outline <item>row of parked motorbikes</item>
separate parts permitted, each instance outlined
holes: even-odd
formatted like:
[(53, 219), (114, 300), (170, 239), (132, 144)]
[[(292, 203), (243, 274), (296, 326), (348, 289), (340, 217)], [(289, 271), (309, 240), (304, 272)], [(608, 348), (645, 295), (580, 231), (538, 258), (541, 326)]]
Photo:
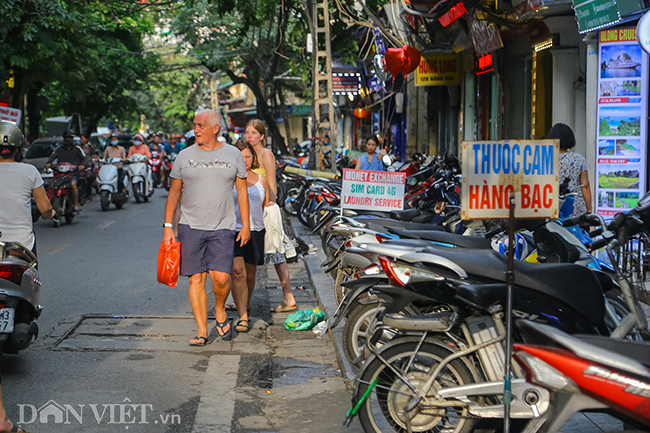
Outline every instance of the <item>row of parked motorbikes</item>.
[(351, 408), (345, 423), (358, 416), (365, 432), (470, 432), (477, 428), (498, 428), (503, 424), (505, 403), (509, 400), (511, 432), (557, 432), (573, 414), (582, 411), (606, 412), (624, 421), (626, 430), (648, 431), (650, 421), (650, 353), (648, 322), (639, 299), (644, 291), (633, 273), (619, 265), (620, 251), (633, 237), (643, 243), (650, 233), (650, 193), (634, 209), (607, 222), (595, 214), (571, 219), (573, 194), (562, 185), (560, 220), (520, 220), (512, 243), (515, 257), (512, 308), (513, 365), (508, 390), (504, 394), (507, 312), (507, 253), (511, 246), (504, 221), (461, 221), (460, 216), (460, 173), (457, 160), (413, 155), (411, 162), (386, 161), (387, 169), (406, 172), (405, 210), (388, 213), (340, 209), (341, 181), (291, 174), (281, 169), (292, 162), (279, 161), (278, 180), (285, 209), (320, 236), (328, 259), (323, 265), (335, 279), (335, 297), (340, 306), (328, 324), (333, 328), (343, 323), (343, 348), (347, 361), (357, 373)]
[[(122, 208), (132, 195), (137, 203), (147, 202), (154, 192), (154, 188), (162, 186), (169, 191), (169, 177), (176, 155), (173, 153), (162, 158), (159, 152), (154, 151), (150, 160), (146, 155), (136, 154), (123, 161), (119, 158), (104, 158), (98, 159), (98, 165), (79, 171), (77, 167), (65, 162), (54, 164), (51, 170), (53, 176), (47, 188), (48, 196), (56, 213), (53, 224), (58, 228), (63, 218), (68, 224), (72, 222), (75, 215), (74, 210), (74, 202), (71, 189), (73, 175), (78, 174), (80, 186), (80, 200), (83, 204), (92, 194), (93, 186), (99, 196), (102, 211), (108, 211), (113, 204), (118, 210)], [(122, 179), (123, 189), (119, 188), (118, 176), (120, 171), (118, 167), (123, 164), (129, 167), (124, 171)]]

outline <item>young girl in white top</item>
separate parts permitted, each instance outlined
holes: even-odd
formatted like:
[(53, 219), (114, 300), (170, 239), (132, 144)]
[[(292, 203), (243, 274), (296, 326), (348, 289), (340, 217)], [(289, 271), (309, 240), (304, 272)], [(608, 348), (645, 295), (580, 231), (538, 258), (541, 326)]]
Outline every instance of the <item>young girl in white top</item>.
[[(245, 140), (239, 140), (234, 144), (241, 152), (247, 172), (247, 177), (251, 238), (249, 242), (242, 247), (236, 241), (232, 274), (232, 294), (239, 316), (236, 328), (237, 332), (248, 332), (250, 328), (250, 319), (249, 315), (250, 301), (255, 286), (257, 266), (264, 264), (264, 239), (265, 233), (263, 217), (263, 209), (269, 202), (269, 189), (267, 180), (262, 176), (252, 171), (260, 166), (255, 152), (251, 144)], [(242, 227), (241, 218), (238, 207), (236, 207), (237, 231)], [(237, 203), (237, 194), (235, 189), (235, 203)]]

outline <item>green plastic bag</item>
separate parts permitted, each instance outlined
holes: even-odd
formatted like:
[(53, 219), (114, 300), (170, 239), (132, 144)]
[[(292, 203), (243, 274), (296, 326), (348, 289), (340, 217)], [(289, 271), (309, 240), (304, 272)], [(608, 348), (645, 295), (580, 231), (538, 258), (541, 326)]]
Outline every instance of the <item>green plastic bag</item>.
[(298, 311), (289, 315), (283, 324), (287, 330), (297, 330), (299, 331), (312, 329), (318, 323), (325, 320), (325, 314), (318, 308), (313, 309), (307, 309)]

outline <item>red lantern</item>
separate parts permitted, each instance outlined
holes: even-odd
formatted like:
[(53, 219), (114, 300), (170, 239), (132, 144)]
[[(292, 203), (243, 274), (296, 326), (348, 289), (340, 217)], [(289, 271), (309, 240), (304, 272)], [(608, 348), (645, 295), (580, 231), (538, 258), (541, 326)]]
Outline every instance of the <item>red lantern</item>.
[(357, 107), (359, 108), (355, 108), (354, 112), (354, 116), (359, 119), (364, 118), (367, 116), (367, 111), (363, 108)]

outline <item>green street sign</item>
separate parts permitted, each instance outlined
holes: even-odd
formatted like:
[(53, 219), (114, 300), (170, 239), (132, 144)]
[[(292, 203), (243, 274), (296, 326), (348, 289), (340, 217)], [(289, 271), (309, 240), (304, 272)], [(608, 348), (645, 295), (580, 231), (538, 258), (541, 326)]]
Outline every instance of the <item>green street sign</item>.
[(615, 0), (573, 0), (574, 9), (578, 25), (579, 33), (583, 33), (605, 27), (617, 23), (621, 19), (617, 5)]
[(620, 22), (623, 16), (641, 10), (642, 7), (639, 0), (573, 0), (574, 9), (579, 30), (579, 33), (583, 33), (604, 28)]

